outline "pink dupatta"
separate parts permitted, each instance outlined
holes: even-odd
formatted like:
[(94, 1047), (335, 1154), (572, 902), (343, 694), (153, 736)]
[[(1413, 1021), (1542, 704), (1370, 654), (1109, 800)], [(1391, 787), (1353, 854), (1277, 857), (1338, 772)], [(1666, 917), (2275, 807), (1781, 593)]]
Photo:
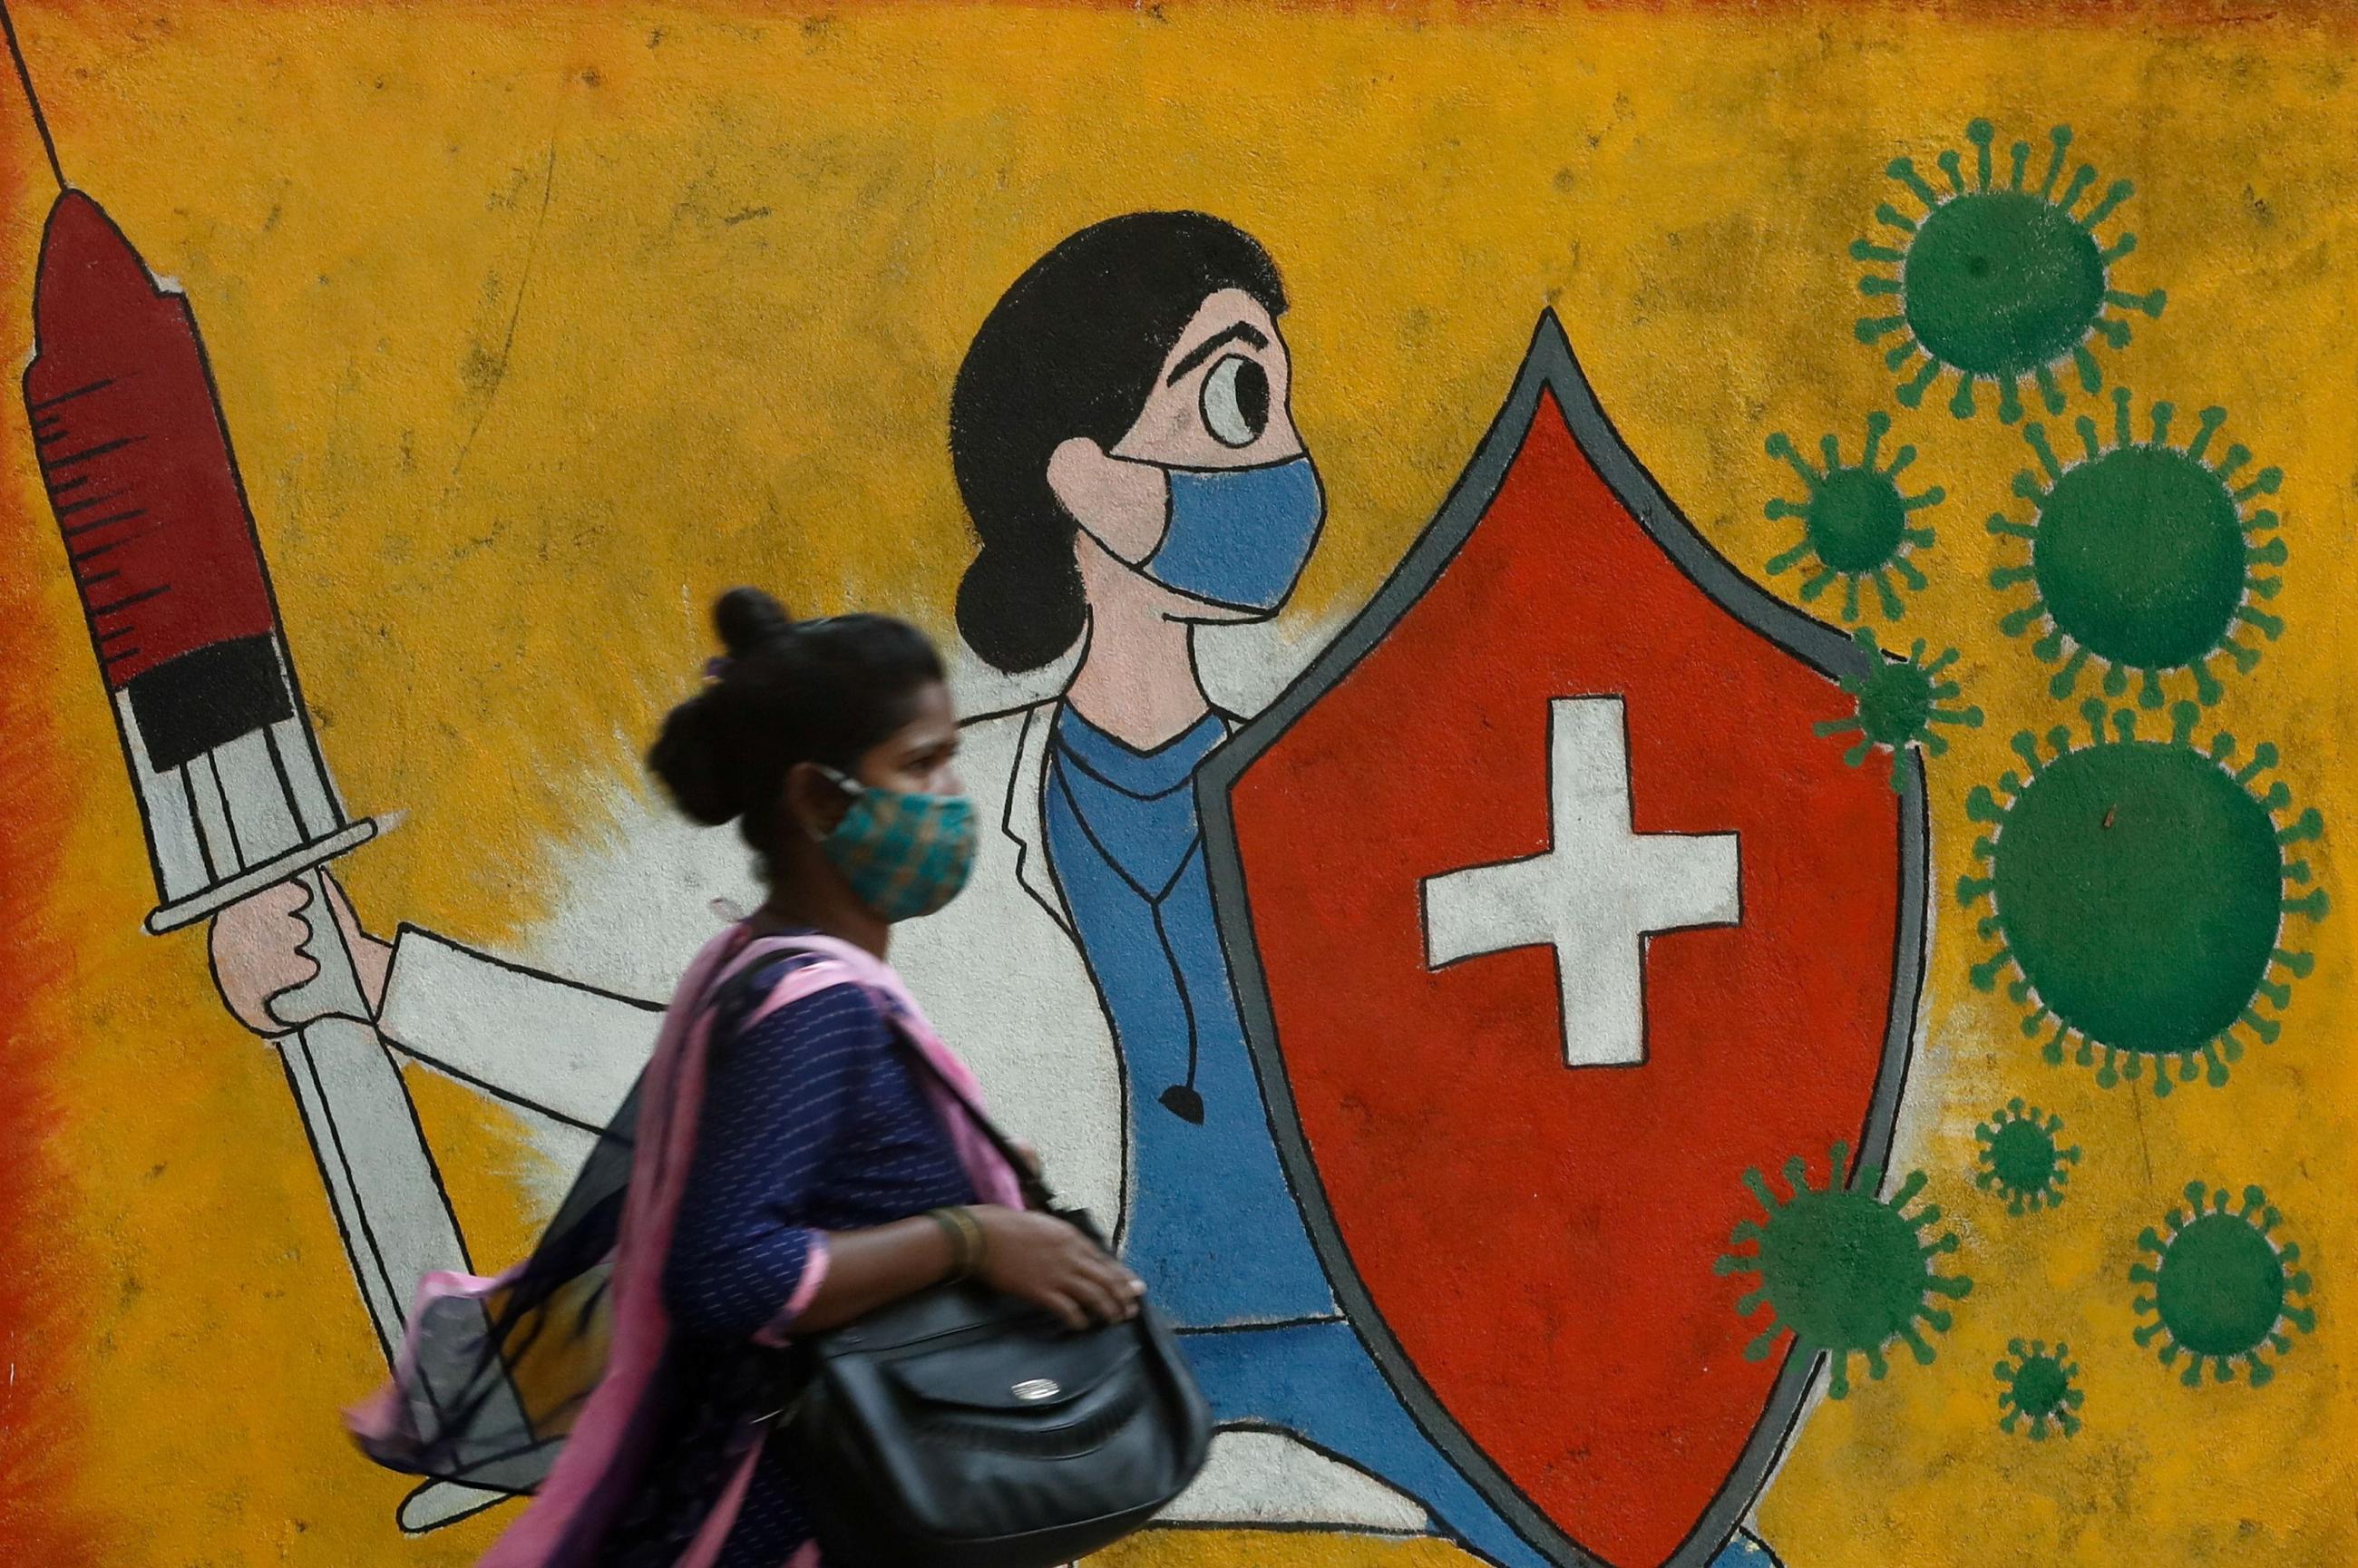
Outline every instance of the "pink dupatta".
[[(716, 994), (730, 979), (769, 958), (805, 952), (820, 959), (788, 972), (747, 1018), (747, 1027), (783, 1006), (833, 986), (850, 983), (865, 988), (939, 1075), (919, 1075), (980, 1202), (1021, 1208), (1021, 1186), (1012, 1169), (950, 1097), (955, 1094), (980, 1109), (981, 1087), (968, 1065), (940, 1040), (897, 975), (884, 963), (853, 945), (817, 935), (749, 937), (733, 926), (706, 944), (679, 982), (643, 1080), (628, 1184), (611, 1275), (611, 1328), (603, 1369), (533, 1502), (481, 1560), (481, 1568), (576, 1568), (590, 1560), (644, 1471), (648, 1401), (670, 1335), (661, 1282), (700, 1120)], [(481, 1303), (515, 1278), (514, 1271), (496, 1279), (438, 1272), (422, 1282), (393, 1384), (346, 1415), (349, 1427), (371, 1453), (400, 1448), (406, 1411), (414, 1400), (418, 1343), (438, 1302)], [(751, 1428), (723, 1492), (676, 1568), (709, 1568), (734, 1521), (761, 1450)], [(776, 1344), (825, 1275), (825, 1253), (815, 1250), (800, 1288), (761, 1339)], [(790, 1568), (810, 1568), (817, 1555), (806, 1546)]]

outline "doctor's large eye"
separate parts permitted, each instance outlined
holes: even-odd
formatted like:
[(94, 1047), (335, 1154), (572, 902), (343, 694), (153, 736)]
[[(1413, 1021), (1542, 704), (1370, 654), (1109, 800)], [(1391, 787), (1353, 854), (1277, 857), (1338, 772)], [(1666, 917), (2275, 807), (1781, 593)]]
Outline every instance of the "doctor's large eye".
[(1220, 360), (1205, 377), (1200, 396), (1200, 410), (1205, 427), (1224, 446), (1241, 449), (1257, 440), (1265, 430), (1269, 418), (1270, 389), (1266, 372), (1258, 360), (1233, 354)]

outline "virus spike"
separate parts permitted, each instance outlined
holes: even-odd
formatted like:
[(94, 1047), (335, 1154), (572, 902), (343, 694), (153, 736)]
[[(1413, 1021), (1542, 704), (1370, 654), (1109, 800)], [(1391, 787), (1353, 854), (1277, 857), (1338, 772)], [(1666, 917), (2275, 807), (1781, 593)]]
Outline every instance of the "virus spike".
[[(1879, 604), (1887, 619), (1897, 620), (1904, 614), (1904, 603), (1891, 586), (1885, 571), (1878, 570), (1873, 574), (1871, 580), (1877, 595)], [(1855, 601), (1857, 579), (1853, 579), (1853, 598)]]
[(1992, 169), (1991, 148), (1995, 132), (1990, 122), (1983, 118), (1977, 118), (1968, 123), (1965, 133), (1967, 139), (1976, 148), (1977, 189), (1985, 192), (1989, 189)]
[(1932, 359), (1928, 361), (1912, 380), (1898, 389), (1895, 395), (1903, 406), (1912, 408), (1920, 406), (1924, 393), (1939, 373), (1942, 367), (1938, 360)]
[[(2050, 481), (2061, 481), (2065, 471), (2049, 442), (2044, 426), (2035, 421), (2025, 426), (2023, 432), (2026, 440), (2039, 458)], [(2018, 479), (2017, 488), (2018, 492), (2021, 486)]]
[[(2101, 368), (2084, 344), (2073, 345), (2071, 351), (2082, 390), (2093, 395), (2102, 386)], [(2116, 348), (2125, 343), (2126, 336), (2125, 330), (2116, 341), (2105, 330), (2107, 323), (2096, 322), (2093, 330), (2104, 333)]]
[(2033, 373), (2043, 403), (2050, 415), (2061, 415), (2066, 406), (2066, 398), (2057, 383), (2050, 368), (2046, 365), (2039, 365)]
[(2088, 459), (2093, 460), (2101, 454), (2104, 449), (2099, 439), (2097, 427), (2093, 419), (2086, 415), (2081, 415), (2075, 421), (2075, 430), (2079, 436)]
[[(1855, 322), (1855, 335), (1860, 342), (1871, 344), (1877, 341), (1893, 330), (1904, 328), (1906, 319), (1902, 315), (1875, 318), (1863, 318)], [(1903, 350), (1913, 352), (1912, 341), (1902, 345)]]
[(2010, 190), (2018, 191), (2022, 189), (2024, 177), (2031, 146), (2027, 141), (2017, 140), (2010, 146), (2011, 175), (2009, 185)]
[(2275, 466), (2261, 470), (2252, 481), (2234, 492), (2234, 498), (2239, 503), (2257, 494), (2273, 494), (2281, 487), (2282, 470)]
[(1860, 276), (1857, 285), (1859, 294), (1869, 297), (1897, 297), (1904, 291), (1900, 280), (1870, 274)]
[(2124, 232), (2111, 244), (2099, 251), (2099, 260), (2107, 265), (2134, 253), (2136, 248), (2137, 237), (2134, 232)]
[(1969, 374), (1961, 374), (1956, 391), (1951, 401), (1950, 409), (1953, 416), (1963, 419), (1971, 417), (1976, 410), (1973, 392), (1974, 376)]
[(1918, 172), (1912, 160), (1905, 157), (1893, 158), (1887, 166), (1886, 174), (1908, 187), (1927, 209), (1937, 209), (1943, 200)]
[[(2151, 445), (2167, 445), (2169, 427), (2174, 415), (2174, 405), (2166, 401), (2154, 403), (2149, 412), (2151, 429)], [(2123, 444), (2127, 444), (2125, 437)]]
[(1952, 194), (1958, 196), (1965, 195), (1967, 189), (1966, 182), (1962, 172), (1961, 161), (1955, 149), (1944, 149), (1936, 158), (1937, 165), (1947, 177), (1952, 189)]
[[(2092, 231), (2133, 193), (2134, 186), (2127, 179), (2120, 179), (2112, 184), (2096, 205), (2078, 221), (2082, 229)], [(2089, 173), (2093, 178), (2093, 170)]]
[(2068, 215), (2070, 211), (2097, 177), (2092, 165), (2082, 163), (2074, 170), (2064, 195), (2056, 200), (2055, 205)]
[(2198, 415), (2198, 432), (2187, 449), (2188, 458), (2197, 461), (2202, 460), (2211, 439), (2226, 419), (2226, 412), (2222, 406), (2204, 407)]
[(2058, 700), (2069, 698), (2074, 691), (2080, 676), (2089, 657), (2087, 650), (2082, 648), (2075, 650), (2061, 670), (2050, 680), (2050, 696)]
[[(1874, 465), (1881, 440), (1891, 427), (1891, 419), (1887, 413), (1880, 409), (1869, 411), (1866, 420), (1866, 439), (1860, 466), (1870, 468)], [(1830, 434), (1825, 439), (1831, 448), (1833, 438)]]
[(2044, 200), (2052, 198), (2055, 184), (2066, 161), (2066, 152), (2073, 135), (2068, 125), (2056, 125), (2050, 132), (2051, 152), (2050, 158), (2039, 195)]
[(1914, 220), (1888, 203), (1881, 203), (1876, 210), (1876, 216), (1878, 222), (1911, 234), (1917, 231), (1918, 225)]
[(1852, 243), (1849, 254), (1856, 261), (1897, 264), (1905, 261), (1905, 252), (1887, 245), (1877, 244), (1864, 238)]
[[(2114, 391), (2115, 445), (2125, 447), (2133, 443), (2129, 407), (2130, 395), (2125, 387), (2116, 386)], [(2093, 446), (2089, 453), (2092, 458), (2096, 455), (2096, 450)]]

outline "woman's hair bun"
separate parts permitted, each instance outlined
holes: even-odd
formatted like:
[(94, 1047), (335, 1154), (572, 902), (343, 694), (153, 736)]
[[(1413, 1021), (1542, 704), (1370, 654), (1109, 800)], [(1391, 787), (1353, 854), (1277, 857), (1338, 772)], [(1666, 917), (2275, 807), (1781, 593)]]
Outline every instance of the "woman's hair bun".
[(747, 806), (743, 773), (729, 752), (727, 722), (719, 709), (723, 700), (719, 687), (712, 687), (676, 707), (666, 717), (646, 760), (683, 812), (692, 819), (707, 826), (723, 826), (742, 815)]
[(780, 600), (760, 589), (741, 586), (726, 590), (714, 604), (713, 622), (722, 644), (731, 657), (741, 657), (792, 633), (795, 623)]

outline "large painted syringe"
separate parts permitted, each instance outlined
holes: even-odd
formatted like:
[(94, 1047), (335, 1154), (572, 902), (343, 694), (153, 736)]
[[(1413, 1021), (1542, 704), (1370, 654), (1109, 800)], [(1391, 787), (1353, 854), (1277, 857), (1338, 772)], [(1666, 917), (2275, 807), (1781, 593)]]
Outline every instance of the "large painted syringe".
[[(268, 1004), (291, 1032), (276, 1042), (362, 1298), (388, 1361), (399, 1346), (412, 1293), (421, 1274), (468, 1266), (460, 1235), (394, 1055), (374, 1029), (323, 882), (325, 863), (373, 837), (373, 823), (347, 816), (323, 762), (278, 620), (276, 604), (204, 351), (188, 300), (159, 284), (113, 221), (85, 194), (65, 188), (47, 218), (34, 297), (38, 350), (23, 382), (40, 470), (79, 591), (143, 821), (159, 902), (146, 924), (156, 934), (189, 925), (272, 883), (299, 878), (309, 889), (304, 952), (319, 965), (317, 976)], [(483, 1506), (493, 1494), (431, 1482), (403, 1505), (402, 1523), (417, 1530)]]

